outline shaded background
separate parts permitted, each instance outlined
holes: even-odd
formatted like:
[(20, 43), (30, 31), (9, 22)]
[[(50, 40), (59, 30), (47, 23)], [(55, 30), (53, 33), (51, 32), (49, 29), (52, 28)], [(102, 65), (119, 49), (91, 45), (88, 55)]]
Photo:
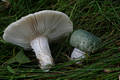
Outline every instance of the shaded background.
[[(1, 1), (0, 4), (0, 79), (5, 79), (5, 80), (9, 79), (14, 80), (18, 79), (21, 80), (32, 80), (36, 79), (43, 80), (106, 80), (118, 80), (118, 79), (120, 72), (120, 4), (119, 6), (120, 1), (118, 0), (9, 0), (9, 6), (8, 4)], [(6, 27), (11, 23), (21, 18), (21, 17), (42, 10), (55, 10), (63, 12), (67, 14), (73, 22), (74, 26), (74, 30), (81, 29), (87, 30), (87, 31), (91, 32), (102, 39), (104, 46), (102, 46), (100, 50), (92, 54), (83, 60), (82, 59), (83, 64), (75, 64), (75, 62), (74, 61), (70, 61), (69, 57), (73, 49), (74, 48), (69, 45), (69, 36), (60, 41), (55, 43), (51, 43), (50, 46), (54, 60), (56, 65), (52, 68), (50, 72), (46, 73), (40, 70), (37, 64), (39, 64), (38, 63), (33, 52), (31, 51), (24, 51), (21, 47), (5, 42), (2, 38), (3, 32)], [(7, 60), (14, 57), (18, 52), (23, 52), (26, 56), (30, 58), (31, 62), (23, 64), (17, 63), (10, 64), (6, 64)]]

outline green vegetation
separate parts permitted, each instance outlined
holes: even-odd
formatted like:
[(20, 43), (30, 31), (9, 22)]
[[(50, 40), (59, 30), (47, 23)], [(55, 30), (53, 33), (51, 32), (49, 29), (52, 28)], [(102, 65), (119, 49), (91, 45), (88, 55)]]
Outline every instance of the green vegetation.
[[(24, 80), (22, 79), (28, 80), (32, 80), (36, 79), (43, 80), (118, 80), (118, 78), (120, 74), (120, 26), (120, 4), (119, 6), (120, 1), (118, 0), (9, 0), (10, 2), (10, 6), (6, 9), (5, 9), (3, 4), (0, 4), (0, 56), (0, 79), (5, 80), (9, 79), (11, 80), (15, 80), (19, 79)], [(20, 47), (6, 42), (2, 39), (3, 32), (6, 27), (11, 23), (21, 18), (22, 16), (42, 10), (46, 10), (44, 9), (51, 10), (56, 10), (61, 11), (65, 13), (70, 17), (73, 22), (74, 26), (74, 30), (81, 29), (87, 30), (88, 31), (94, 34), (102, 39), (104, 44), (99, 51), (96, 52), (87, 57), (86, 59), (82, 60), (83, 64), (75, 64), (75, 61), (70, 61), (68, 55), (69, 57), (71, 53), (73, 48), (69, 44), (69, 37), (65, 38), (66, 39), (58, 43), (51, 43), (50, 46), (54, 60), (56, 65), (52, 68), (50, 72), (44, 72), (40, 70), (37, 64), (39, 64), (38, 63), (33, 52), (31, 51), (21, 51), (24, 49)], [(11, 58), (13, 58), (16, 54), (20, 52), (20, 51), (30, 58), (31, 62), (23, 64), (19, 63), (6, 64), (6, 61)]]

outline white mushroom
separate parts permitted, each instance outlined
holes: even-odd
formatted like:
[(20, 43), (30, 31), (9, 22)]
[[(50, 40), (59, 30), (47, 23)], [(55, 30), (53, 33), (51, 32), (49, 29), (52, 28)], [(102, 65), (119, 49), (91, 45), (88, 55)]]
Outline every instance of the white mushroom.
[(51, 55), (51, 50), (50, 52), (48, 41), (51, 40), (49, 41), (55, 40), (61, 37), (62, 36), (64, 36), (69, 33), (73, 31), (73, 25), (71, 21), (67, 15), (61, 12), (57, 11), (47, 10), (42, 10), (44, 11), (35, 12), (37, 13), (26, 15), (28, 16), (23, 17), (17, 21), (11, 24), (5, 29), (3, 37), (6, 41), (20, 46), (24, 48), (25, 49), (31, 49), (31, 47), (34, 51), (36, 56), (39, 61), (41, 69), (46, 70), (52, 67), (47, 65), (53, 65), (53, 59)]

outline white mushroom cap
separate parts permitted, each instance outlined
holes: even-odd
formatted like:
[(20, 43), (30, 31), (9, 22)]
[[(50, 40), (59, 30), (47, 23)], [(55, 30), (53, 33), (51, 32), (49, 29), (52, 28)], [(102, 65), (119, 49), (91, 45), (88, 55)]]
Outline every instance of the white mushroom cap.
[(37, 37), (40, 36), (45, 36), (49, 39), (47, 40), (53, 40), (59, 38), (60, 36), (64, 36), (66, 34), (70, 32), (72, 32), (73, 28), (73, 24), (72, 23), (66, 14), (63, 13), (58, 11), (46, 10), (42, 10), (44, 11), (35, 12), (37, 13), (26, 15), (28, 16), (23, 17), (17, 21), (12, 23), (13, 24), (11, 24), (5, 29), (3, 37), (6, 41), (20, 46), (25, 48), (26, 49), (31, 48), (30, 45), (31, 40), (32, 40)]
[(53, 65), (53, 60), (51, 54), (51, 50), (50, 52), (48, 41), (51, 40), (51, 41), (59, 38), (73, 31), (73, 25), (68, 16), (65, 14), (61, 12), (57, 11), (47, 10), (43, 10), (45, 11), (40, 11), (33, 14), (30, 14), (24, 17), (23, 17), (17, 21), (11, 24), (5, 29), (3, 37), (6, 41), (20, 46), (24, 48), (25, 49), (33, 49), (35, 53), (38, 60), (39, 60), (40, 66), (43, 70), (48, 71), (51, 66), (49, 65)]

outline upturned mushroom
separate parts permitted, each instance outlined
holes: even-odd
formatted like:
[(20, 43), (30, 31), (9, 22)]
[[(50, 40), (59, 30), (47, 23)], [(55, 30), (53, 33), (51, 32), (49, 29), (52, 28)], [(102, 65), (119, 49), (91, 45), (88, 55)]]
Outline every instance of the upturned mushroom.
[[(71, 59), (74, 60), (80, 60), (84, 58), (85, 58), (85, 56), (88, 52), (88, 54), (91, 53), (92, 53), (99, 49), (99, 48), (101, 44), (101, 39), (100, 38), (96, 36), (91, 33), (81, 29), (78, 30), (73, 32), (73, 34), (71, 36), (70, 40), (70, 44), (74, 47), (75, 47), (71, 55)], [(80, 63), (79, 61), (78, 63)]]
[(22, 47), (25, 49), (33, 49), (33, 52), (34, 50), (36, 56), (39, 61), (40, 68), (44, 70), (49, 70), (54, 63), (53, 64), (53, 60), (49, 46), (48, 41), (52, 41), (57, 39), (63, 36), (68, 35), (68, 33), (72, 32), (73, 30), (73, 25), (71, 21), (67, 15), (63, 13), (58, 11), (48, 10), (44, 10), (32, 14), (26, 15), (28, 16), (23, 17), (15, 22), (11, 23), (5, 30), (3, 35), (3, 39), (6, 41)]

